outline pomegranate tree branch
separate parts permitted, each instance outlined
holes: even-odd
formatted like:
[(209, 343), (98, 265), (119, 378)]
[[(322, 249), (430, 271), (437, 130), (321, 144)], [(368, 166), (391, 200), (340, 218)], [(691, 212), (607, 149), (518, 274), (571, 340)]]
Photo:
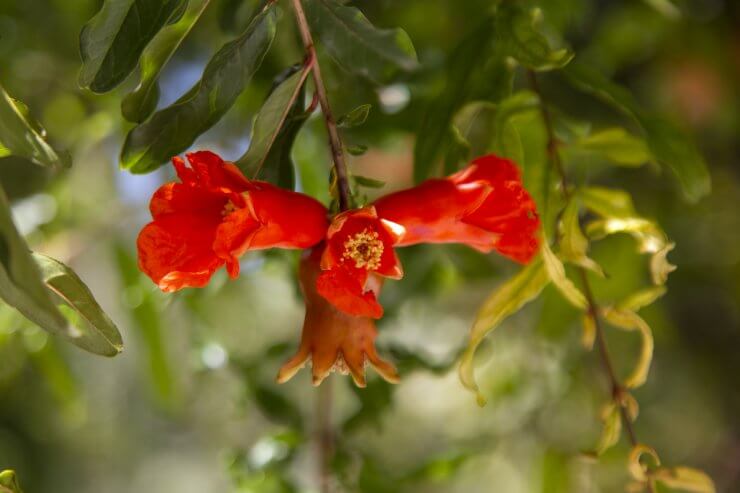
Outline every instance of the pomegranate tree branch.
[(322, 110), (327, 129), (337, 183), (340, 210), (347, 210), (350, 206), (350, 191), (347, 167), (344, 157), (343, 147), (329, 103), (319, 64), (316, 58), (316, 52), (308, 23), (300, 0), (292, 0), (298, 28), (308, 56), (314, 61), (311, 68), (317, 97)]

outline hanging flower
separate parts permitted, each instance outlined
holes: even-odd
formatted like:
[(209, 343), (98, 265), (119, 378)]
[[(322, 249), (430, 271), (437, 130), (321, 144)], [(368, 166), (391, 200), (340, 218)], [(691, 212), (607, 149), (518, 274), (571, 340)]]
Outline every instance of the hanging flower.
[(149, 204), (153, 220), (141, 230), (137, 242), (140, 268), (164, 291), (171, 292), (186, 287), (203, 287), (216, 270), (225, 265), (232, 279), (239, 274), (238, 257), (246, 251), (273, 247), (286, 248), (307, 248), (321, 241), (327, 229), (326, 210), (322, 204), (309, 196), (278, 188), (265, 182), (247, 180), (235, 165), (226, 162), (209, 150), (186, 154), (191, 168), (179, 157), (172, 158), (180, 182), (166, 183), (156, 191)]
[[(317, 280), (322, 274), (320, 264), (330, 246), (322, 245), (304, 253), (299, 270), (299, 279), (306, 306), (302, 337), (298, 352), (281, 367), (277, 379), (279, 383), (284, 383), (295, 375), (307, 362), (311, 362), (313, 384), (318, 385), (332, 370), (351, 375), (355, 383), (361, 387), (365, 387), (365, 365), (370, 364), (387, 382), (398, 383), (398, 375), (393, 365), (378, 356), (374, 343), (377, 333), (374, 320), (368, 317), (350, 315), (330, 304), (317, 290)], [(379, 291), (382, 283), (380, 278), (372, 276), (365, 287), (375, 296)]]
[(379, 218), (373, 206), (341, 213), (335, 217), (327, 231), (327, 245), (320, 260), (322, 272), (317, 279), (317, 292), (347, 314), (375, 318), (380, 318), (383, 313), (382, 306), (378, 303), (375, 292), (366, 286), (378, 276), (400, 279), (403, 274), (401, 266), (393, 248), (404, 235), (404, 228), (388, 220)]
[(476, 158), (468, 167), (446, 178), (426, 180), (418, 186), (381, 197), (374, 203), (378, 216), (401, 225), (406, 229), (406, 233), (396, 246), (405, 246), (421, 243), (463, 243), (485, 253), (494, 250), (520, 263), (527, 263), (538, 252), (538, 241), (536, 233), (540, 223), (534, 202), (523, 186), (518, 168), (513, 162), (493, 155)]

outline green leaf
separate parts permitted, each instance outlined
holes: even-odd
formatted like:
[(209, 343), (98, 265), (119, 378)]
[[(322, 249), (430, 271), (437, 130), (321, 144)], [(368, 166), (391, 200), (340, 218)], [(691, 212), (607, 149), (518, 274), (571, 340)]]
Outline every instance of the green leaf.
[(595, 456), (599, 456), (615, 445), (619, 440), (621, 432), (621, 415), (619, 407), (613, 402), (608, 402), (601, 411), (601, 418), (604, 424), (601, 435), (594, 451)]
[(0, 473), (0, 493), (23, 493), (18, 481), (15, 471), (11, 470), (5, 470)]
[(406, 32), (401, 29), (379, 29), (372, 25), (358, 8), (343, 5), (338, 0), (304, 0), (307, 18), (312, 30), (316, 32), (326, 50), (345, 70), (365, 77), (378, 84), (388, 83), (401, 71), (411, 71), (417, 68), (418, 64), (415, 51), (411, 41)]
[(46, 132), (30, 116), (27, 106), (11, 97), (0, 84), (0, 146), (2, 150), (2, 156), (14, 155), (28, 159), (42, 166), (57, 168), (69, 165), (68, 156), (57, 153), (46, 141)]
[(497, 40), (501, 45), (501, 51), (515, 59), (524, 66), (534, 70), (543, 71), (561, 68), (570, 62), (574, 54), (566, 48), (555, 49), (551, 47), (549, 41), (539, 30), (542, 19), (542, 12), (539, 8), (527, 9), (516, 3), (503, 2), (499, 6), (496, 13), (496, 22), (495, 26)]
[(136, 174), (150, 172), (192, 145), (196, 138), (220, 120), (246, 86), (260, 65), (274, 38), (277, 14), (273, 7), (258, 15), (241, 36), (224, 45), (209, 61), (199, 82), (172, 105), (157, 112), (147, 121), (135, 127), (128, 133), (122, 150), (121, 166)]
[(560, 239), (559, 244), (561, 257), (566, 261), (571, 263), (593, 271), (603, 277), (604, 273), (601, 267), (587, 255), (589, 244), (588, 240), (583, 233), (580, 226), (578, 214), (579, 210), (579, 204), (577, 198), (572, 198), (563, 211), (560, 222)]
[(573, 147), (577, 149), (594, 153), (619, 165), (633, 167), (640, 166), (652, 160), (652, 156), (644, 140), (630, 134), (623, 128), (616, 127), (607, 129), (594, 133), (579, 140), (573, 143)]
[(625, 218), (637, 216), (630, 194), (622, 190), (592, 186), (579, 189), (578, 195), (584, 205), (598, 215), (607, 218)]
[(111, 90), (123, 81), (134, 69), (144, 48), (166, 23), (172, 22), (181, 16), (187, 4), (186, 0), (105, 0), (100, 10), (81, 30), (79, 42), (83, 64), (79, 77), (80, 87), (88, 87), (96, 93), (103, 93)]
[(33, 256), (40, 268), (43, 281), (56, 298), (67, 306), (72, 317), (76, 320), (75, 329), (68, 332), (67, 337), (76, 345), (81, 348), (93, 353), (106, 356), (114, 356), (121, 352), (123, 348), (122, 338), (116, 326), (99, 305), (88, 288), (72, 269), (58, 261), (45, 255), (34, 253)]
[(47, 185), (52, 177), (53, 170), (47, 167), (40, 166), (26, 158), (15, 156), (0, 157), (0, 183), (5, 191), (9, 200), (12, 201), (23, 198), (43, 190)]
[(582, 310), (586, 309), (588, 304), (586, 299), (582, 292), (575, 286), (571, 280), (567, 278), (564, 265), (551, 249), (545, 240), (543, 241), (541, 247), (543, 261), (547, 272), (554, 285), (567, 301), (569, 301), (573, 306)]
[(71, 332), (65, 319), (52, 301), (48, 291), (42, 280), (40, 271), (25, 242), (16, 229), (11, 218), (10, 207), (4, 192), (0, 191), (0, 296), (5, 302), (14, 307), (27, 318), (49, 332), (70, 336)]
[(693, 468), (682, 466), (667, 468), (661, 467), (656, 470), (653, 477), (670, 488), (695, 493), (715, 493), (716, 489), (712, 480), (707, 474), (700, 470)]
[(191, 0), (182, 18), (175, 23), (165, 27), (158, 33), (142, 53), (139, 62), (141, 75), (139, 85), (122, 100), (121, 107), (122, 114), (129, 122), (140, 123), (146, 120), (155, 109), (160, 96), (158, 81), (161, 71), (179, 47), (182, 42), (197, 22), (209, 4), (211, 0)]
[(476, 393), (479, 405), (485, 405), (485, 398), (479, 391), (475, 380), (473, 363), (476, 350), (486, 335), (499, 326), (503, 320), (515, 313), (526, 304), (536, 298), (545, 286), (549, 283), (550, 278), (540, 257), (525, 267), (516, 275), (502, 284), (498, 289), (491, 294), (481, 307), (472, 326), (467, 347), (461, 359), (459, 374), (463, 386)]
[(361, 144), (358, 144), (354, 145), (350, 145), (346, 146), (346, 150), (350, 155), (357, 156), (363, 155), (368, 149), (369, 148), (365, 145)]
[(711, 180), (706, 163), (693, 141), (672, 122), (645, 112), (630, 93), (624, 88), (612, 82), (602, 75), (583, 64), (574, 63), (568, 66), (564, 72), (569, 80), (578, 88), (610, 104), (630, 117), (643, 129), (650, 152), (657, 162), (670, 168), (677, 177), (688, 200), (695, 202), (711, 191)]
[[(289, 142), (281, 142), (279, 146), (275, 145), (281, 132), (291, 131), (293, 138), (307, 117), (303, 112), (302, 88), (310, 70), (310, 66), (304, 66), (278, 84), (270, 94), (257, 115), (253, 124), (249, 147), (245, 154), (234, 163), (248, 176), (272, 182), (284, 188), (293, 189), (295, 184), (294, 169), (290, 156), (291, 138)], [(299, 122), (298, 127), (290, 130), (291, 123)], [(272, 154), (273, 159), (269, 159)]]
[(601, 310), (602, 317), (612, 325), (618, 328), (629, 331), (638, 331), (641, 337), (642, 341), (640, 353), (635, 367), (623, 383), (626, 388), (635, 388), (644, 384), (648, 375), (653, 355), (654, 343), (652, 332), (649, 326), (638, 314), (631, 310), (613, 307), (608, 307)]
[(381, 188), (385, 186), (385, 182), (371, 178), (363, 176), (357, 175), (353, 175), (352, 177), (356, 184), (368, 188)]
[(337, 121), (337, 126), (344, 128), (353, 128), (362, 125), (366, 120), (369, 114), (371, 108), (371, 104), (364, 104), (357, 107), (345, 115), (341, 116)]
[(642, 308), (651, 304), (664, 295), (668, 289), (663, 285), (657, 285), (642, 289), (630, 295), (615, 305), (619, 309), (623, 309), (637, 312)]

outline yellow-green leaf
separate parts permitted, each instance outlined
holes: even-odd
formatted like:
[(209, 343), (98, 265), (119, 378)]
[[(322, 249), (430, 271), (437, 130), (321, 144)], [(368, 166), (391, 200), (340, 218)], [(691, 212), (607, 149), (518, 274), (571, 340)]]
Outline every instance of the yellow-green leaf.
[(670, 488), (696, 493), (713, 493), (716, 491), (715, 486), (711, 478), (705, 472), (693, 468), (682, 466), (667, 468), (659, 468), (654, 473), (654, 478)]
[(621, 417), (619, 407), (611, 402), (602, 407), (601, 418), (604, 424), (601, 436), (594, 451), (595, 455), (600, 456), (607, 450), (615, 445), (619, 440), (621, 432)]
[(582, 322), (583, 332), (582, 331), (581, 343), (584, 348), (590, 351), (593, 347), (595, 341), (596, 335), (596, 328), (595, 321), (590, 311), (585, 311)]
[(587, 306), (587, 302), (585, 297), (581, 291), (575, 286), (571, 280), (567, 278), (564, 265), (551, 249), (546, 241), (542, 241), (541, 249), (543, 261), (547, 272), (558, 291), (575, 307), (584, 310)]
[(5, 470), (0, 473), (0, 493), (23, 493), (20, 486), (16, 475), (13, 470)]
[(650, 456), (655, 466), (660, 466), (660, 460), (656, 452), (652, 447), (642, 444), (637, 444), (632, 448), (628, 457), (628, 470), (634, 479), (640, 482), (644, 482), (648, 481), (648, 472), (649, 468), (641, 462), (642, 456), (646, 454)]
[(625, 388), (635, 388), (641, 386), (646, 380), (648, 375), (653, 354), (654, 342), (651, 329), (647, 323), (638, 315), (634, 312), (630, 310), (609, 307), (602, 310), (602, 314), (605, 320), (618, 328), (630, 331), (638, 330), (642, 339), (642, 343), (639, 357), (634, 369), (624, 381)]
[(568, 204), (563, 211), (559, 226), (560, 226), (560, 256), (566, 261), (571, 263), (593, 271), (603, 277), (604, 275), (603, 269), (593, 260), (587, 256), (589, 244), (588, 240), (583, 233), (580, 226), (578, 214), (579, 208), (579, 202), (574, 198)]
[(581, 200), (584, 206), (596, 214), (604, 218), (621, 218), (637, 216), (630, 194), (623, 190), (592, 186), (583, 188), (578, 191), (578, 196)]
[(675, 247), (675, 243), (671, 242), (666, 244), (652, 255), (650, 262), (650, 270), (652, 279), (654, 284), (659, 285), (665, 284), (670, 273), (676, 270), (676, 266), (668, 262), (667, 255)]
[(656, 285), (638, 291), (630, 295), (616, 305), (617, 308), (634, 311), (638, 311), (642, 308), (651, 304), (666, 293), (667, 289), (661, 285)]
[(461, 359), (459, 374), (462, 384), (467, 388), (476, 393), (479, 405), (485, 405), (485, 399), (481, 394), (475, 381), (473, 361), (476, 350), (484, 337), (500, 325), (503, 320), (515, 313), (530, 301), (536, 298), (549, 281), (549, 277), (541, 259), (538, 258), (525, 267), (516, 275), (501, 285), (484, 303), (478, 313), (471, 329), (468, 345)]
[(647, 145), (644, 140), (629, 133), (623, 128), (616, 127), (603, 130), (587, 136), (575, 142), (574, 145), (577, 149), (595, 153), (612, 162), (619, 165), (633, 167), (642, 165), (650, 161), (652, 157)]

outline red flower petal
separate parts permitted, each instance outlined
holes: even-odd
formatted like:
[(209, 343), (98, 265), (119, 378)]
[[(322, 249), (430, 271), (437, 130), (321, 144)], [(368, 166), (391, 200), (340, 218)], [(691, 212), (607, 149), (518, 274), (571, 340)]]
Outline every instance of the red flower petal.
[(316, 289), (319, 294), (337, 308), (350, 315), (368, 317), (378, 319), (383, 316), (383, 307), (378, 303), (375, 293), (371, 291), (365, 291), (365, 284), (367, 280), (367, 272), (359, 269), (350, 270), (346, 268), (338, 267), (322, 272), (318, 277), (316, 283)]

